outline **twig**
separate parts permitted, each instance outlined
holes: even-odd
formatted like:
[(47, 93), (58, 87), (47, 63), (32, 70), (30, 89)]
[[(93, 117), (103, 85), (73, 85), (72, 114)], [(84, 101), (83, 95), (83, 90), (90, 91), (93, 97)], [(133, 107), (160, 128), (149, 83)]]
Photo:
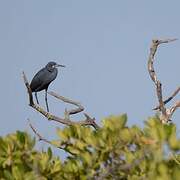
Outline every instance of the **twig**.
[(154, 57), (157, 50), (158, 46), (159, 45), (163, 43), (168, 43), (176, 40), (178, 39), (173, 39), (159, 40), (155, 39), (157, 40), (153, 40), (152, 43), (150, 50), (150, 53), (148, 63), (148, 70), (151, 78), (156, 84), (157, 80), (157, 79), (153, 64), (154, 60)]
[(36, 135), (38, 137), (39, 141), (43, 141), (51, 145), (53, 144), (48, 140), (41, 136), (33, 126), (30, 121), (31, 120), (27, 120), (29, 121), (29, 125), (30, 127)]
[(167, 113), (169, 117), (170, 119), (174, 113), (178, 107), (179, 109), (180, 107), (180, 101), (178, 101), (168, 110), (170, 111), (166, 111), (169, 113)]
[(67, 117), (68, 116), (74, 114), (76, 114), (80, 112), (84, 111), (84, 107), (78, 102), (76, 102), (65, 97), (61, 96), (54, 92), (49, 92), (47, 93), (54, 97), (58, 99), (63, 101), (64, 102), (71, 104), (72, 104), (78, 107), (78, 108), (67, 111), (66, 112)]
[(22, 73), (25, 85), (27, 89), (27, 91), (29, 95), (29, 105), (32, 106), (34, 105), (33, 99), (32, 92), (27, 79), (25, 73), (24, 72)]
[(177, 159), (176, 155), (171, 152), (170, 151), (170, 155), (175, 162), (179, 165), (180, 165), (180, 161)]
[[(70, 126), (73, 125), (77, 125), (77, 124), (86, 126), (88, 125), (92, 126), (96, 129), (97, 129), (100, 127), (96, 124), (95, 119), (96, 118), (92, 118), (86, 114), (84, 114), (85, 116), (85, 120), (78, 121), (74, 122), (73, 120), (70, 120), (70, 118), (62, 118), (54, 115), (46, 111), (41, 107), (38, 105), (34, 103), (31, 89), (25, 74), (23, 71), (23, 79), (28, 92), (29, 98), (29, 105), (37, 111), (41, 113), (43, 115), (49, 120), (52, 120), (62, 124)], [(71, 101), (68, 103), (74, 104), (76, 103)], [(63, 100), (67, 102), (67, 98), (66, 98)], [(56, 95), (58, 94), (52, 93)], [(81, 109), (82, 112), (82, 107)], [(79, 106), (81, 107), (83, 106)], [(74, 110), (73, 111), (74, 113)]]
[(158, 106), (153, 109), (155, 110), (159, 110), (161, 112), (160, 119), (162, 123), (167, 123), (170, 119), (170, 118), (174, 112), (179, 106), (177, 104), (172, 107), (173, 108), (167, 109), (166, 110), (165, 104), (166, 104), (176, 96), (180, 90), (180, 88), (177, 89), (169, 98), (164, 101), (163, 100), (162, 89), (162, 85), (160, 81), (158, 79), (156, 73), (154, 69), (154, 64), (153, 66), (154, 61), (154, 57), (156, 52), (159, 45), (163, 43), (168, 43), (176, 40), (178, 39), (167, 39), (165, 40), (153, 40), (152, 43), (150, 50), (149, 58), (148, 59), (148, 71), (151, 78), (155, 85), (156, 89), (156, 93), (158, 98), (159, 104)]
[(39, 141), (43, 141), (50, 145), (65, 151), (66, 152), (70, 153), (71, 155), (75, 155), (74, 154), (67, 150), (66, 147), (65, 145), (65, 147), (59, 146), (58, 146), (54, 144), (50, 141), (43, 137), (35, 128), (31, 123), (29, 119), (28, 122), (29, 120), (29, 125), (32, 130), (37, 137), (38, 137)]
[[(178, 87), (173, 93), (173, 94), (164, 101), (164, 104), (166, 104), (170, 101), (179, 93), (180, 89), (180, 87)], [(157, 107), (153, 108), (153, 110), (159, 110), (160, 107), (159, 106), (155, 106)]]

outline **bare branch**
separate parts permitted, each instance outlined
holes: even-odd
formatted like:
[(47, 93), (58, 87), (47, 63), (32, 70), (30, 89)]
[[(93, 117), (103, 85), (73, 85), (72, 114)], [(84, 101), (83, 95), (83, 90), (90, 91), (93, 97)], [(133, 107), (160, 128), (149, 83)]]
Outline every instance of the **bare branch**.
[[(92, 126), (96, 129), (97, 129), (100, 127), (96, 124), (95, 119), (96, 118), (91, 118), (90, 116), (86, 116), (85, 114), (85, 120), (78, 121), (74, 122), (74, 120), (70, 120), (70, 118), (62, 118), (54, 115), (46, 111), (41, 107), (38, 105), (34, 103), (31, 89), (25, 74), (23, 71), (23, 76), (24, 82), (28, 91), (29, 99), (29, 105), (37, 111), (39, 112), (49, 120), (52, 120), (65, 125), (77, 125), (77, 124), (86, 126), (88, 125)], [(61, 101), (63, 98), (63, 101), (69, 103), (77, 105), (79, 108), (78, 107), (79, 112), (81, 112), (84, 108), (77, 103), (73, 101), (63, 97), (51, 92), (54, 96), (60, 97), (59, 100), (61, 97)], [(75, 111), (73, 110), (74, 111), (70, 110), (72, 111), (68, 111), (69, 115), (72, 114), (74, 114)], [(76, 108), (76, 112), (77, 114), (77, 110)], [(81, 111), (80, 110), (81, 108)]]
[(69, 115), (67, 116), (74, 114), (76, 114), (80, 112), (84, 111), (84, 107), (78, 102), (76, 102), (65, 97), (61, 96), (54, 92), (49, 92), (47, 93), (54, 97), (58, 99), (63, 101), (64, 102), (71, 104), (72, 104), (78, 107), (78, 108), (67, 111), (66, 110), (66, 115)]
[(158, 40), (157, 39), (153, 40), (152, 39), (152, 44), (150, 49), (150, 53), (148, 61), (148, 70), (151, 78), (156, 84), (157, 80), (157, 79), (153, 64), (154, 60), (154, 57), (156, 52), (159, 45), (163, 43), (167, 43), (178, 40), (176, 38), (174, 39)]
[(84, 113), (85, 118), (86, 116), (86, 121), (90, 123), (96, 130), (100, 128), (95, 122), (97, 120), (95, 118), (91, 118), (88, 114)]
[(26, 77), (25, 73), (24, 72), (22, 73), (24, 82), (27, 89), (27, 91), (29, 95), (29, 105), (32, 106), (34, 105), (32, 93), (30, 86)]
[(50, 145), (55, 146), (55, 147), (65, 151), (66, 152), (70, 153), (71, 155), (75, 155), (74, 154), (67, 150), (65, 145), (63, 148), (62, 146), (58, 146), (54, 144), (50, 141), (43, 137), (34, 127), (31, 123), (29, 119), (28, 122), (29, 120), (29, 125), (32, 130), (37, 137), (38, 137), (39, 141), (43, 141)]
[(148, 71), (151, 78), (155, 85), (156, 89), (156, 93), (158, 98), (159, 104), (158, 106), (153, 109), (155, 110), (159, 110), (161, 113), (160, 118), (163, 123), (167, 123), (170, 119), (169, 119), (177, 108), (177, 104), (173, 107), (170, 109), (166, 109), (165, 104), (166, 104), (177, 95), (180, 90), (180, 88), (177, 89), (169, 98), (164, 101), (163, 100), (162, 89), (162, 85), (160, 81), (158, 79), (156, 73), (154, 69), (154, 57), (156, 52), (159, 45), (163, 43), (168, 43), (176, 40), (178, 39), (167, 39), (163, 40), (153, 40), (152, 43), (150, 50), (150, 52), (148, 60)]
[(30, 127), (36, 135), (38, 137), (39, 141), (43, 141), (51, 145), (52, 145), (50, 141), (41, 136), (33, 126), (30, 121), (31, 120), (27, 120), (29, 121), (29, 125)]
[[(173, 93), (173, 94), (164, 101), (164, 104), (166, 104), (170, 101), (179, 93), (180, 89), (180, 87), (178, 87)], [(159, 110), (160, 107), (158, 106), (154, 108), (152, 109), (154, 110)]]
[(179, 108), (180, 108), (180, 101), (178, 101), (169, 109), (168, 114), (169, 118), (171, 118), (175, 111)]
[(156, 84), (157, 82), (156, 86), (157, 98), (158, 96), (160, 111), (162, 112), (163, 116), (166, 116), (166, 108), (165, 108), (162, 96), (162, 87), (161, 82), (157, 80)]
[[(173, 38), (175, 39), (170, 39), (158, 40), (159, 42), (159, 44), (172, 42), (178, 40), (177, 38)], [(157, 41), (156, 39), (155, 41)]]

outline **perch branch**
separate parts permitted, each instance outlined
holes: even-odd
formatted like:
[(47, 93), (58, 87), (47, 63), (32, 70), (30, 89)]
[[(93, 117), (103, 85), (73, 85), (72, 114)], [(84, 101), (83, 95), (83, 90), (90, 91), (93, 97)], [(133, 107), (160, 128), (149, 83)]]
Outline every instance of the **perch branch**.
[(162, 86), (161, 82), (158, 79), (156, 73), (154, 69), (154, 59), (158, 46), (163, 43), (168, 43), (176, 40), (178, 39), (167, 39), (165, 40), (153, 40), (150, 48), (150, 52), (148, 60), (148, 71), (151, 78), (155, 85), (156, 89), (156, 93), (158, 98), (159, 104), (158, 106), (153, 109), (155, 110), (159, 110), (161, 113), (160, 118), (163, 123), (167, 123), (170, 119), (169, 119), (172, 115), (174, 112), (179, 106), (176, 104), (171, 108), (170, 109), (166, 109), (165, 104), (166, 104), (176, 96), (180, 90), (180, 88), (179, 88), (168, 98), (164, 101), (163, 102)]
[[(82, 125), (86, 126), (88, 125), (92, 126), (96, 129), (97, 129), (100, 127), (96, 124), (95, 119), (96, 118), (91, 118), (89, 115), (85, 114), (84, 113), (85, 119), (85, 120), (78, 121), (74, 122), (74, 120), (70, 120), (70, 118), (62, 118), (54, 115), (46, 111), (41, 107), (38, 105), (34, 103), (31, 89), (25, 74), (23, 71), (23, 79), (28, 92), (29, 98), (29, 105), (37, 111), (39, 112), (49, 120), (55, 121), (59, 123), (63, 123), (62, 124), (70, 126), (71, 125)], [(67, 103), (67, 98), (65, 98), (65, 99)], [(71, 103), (72, 104), (73, 104), (72, 100)], [(81, 109), (82, 112), (82, 107)], [(81, 107), (83, 106), (79, 106)], [(74, 113), (74, 110), (73, 111)]]
[(66, 103), (72, 104), (78, 107), (78, 108), (70, 110), (65, 112), (67, 116), (74, 114), (76, 114), (80, 112), (84, 111), (84, 107), (78, 102), (76, 102), (65, 97), (61, 96), (54, 92), (49, 92), (47, 93), (54, 97), (60, 100), (61, 100)]
[(24, 72), (22, 73), (25, 85), (27, 89), (27, 91), (29, 95), (29, 104), (30, 106), (34, 106), (33, 98), (31, 89), (25, 74)]

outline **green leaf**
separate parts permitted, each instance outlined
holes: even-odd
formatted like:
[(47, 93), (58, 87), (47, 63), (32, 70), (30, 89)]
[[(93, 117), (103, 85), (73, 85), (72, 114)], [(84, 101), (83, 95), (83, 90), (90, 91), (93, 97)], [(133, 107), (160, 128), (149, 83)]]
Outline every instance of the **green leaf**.
[(47, 152), (49, 156), (49, 159), (53, 158), (52, 157), (52, 151), (50, 147), (48, 147), (48, 152)]
[(61, 140), (66, 141), (70, 138), (68, 137), (71, 137), (71, 133), (69, 128), (66, 128), (62, 130), (58, 128), (57, 130), (57, 134), (60, 138)]
[(25, 134), (23, 132), (19, 131), (17, 131), (17, 137), (19, 141), (23, 144), (25, 144)]
[(103, 123), (105, 128), (112, 129), (110, 130), (120, 129), (124, 127), (127, 121), (127, 116), (128, 115), (124, 114), (120, 116), (109, 116), (109, 117), (104, 119)]
[(4, 178), (8, 180), (14, 180), (13, 176), (12, 175), (9, 171), (5, 169), (4, 172)]
[(130, 143), (132, 140), (132, 136), (130, 130), (127, 128), (123, 129), (120, 131), (120, 136), (123, 142)]
[(87, 152), (84, 152), (79, 155), (82, 157), (84, 162), (91, 166), (92, 162), (92, 155), (91, 154)]
[(17, 180), (23, 180), (23, 175), (22, 177), (23, 173), (17, 166), (13, 166), (12, 169), (12, 173), (13, 177)]

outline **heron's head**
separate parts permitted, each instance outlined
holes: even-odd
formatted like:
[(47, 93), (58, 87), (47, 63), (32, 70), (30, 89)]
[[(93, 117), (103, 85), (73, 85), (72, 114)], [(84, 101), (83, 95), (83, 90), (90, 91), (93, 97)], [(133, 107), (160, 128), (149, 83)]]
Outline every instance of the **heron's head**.
[(53, 62), (49, 62), (46, 66), (46, 67), (49, 71), (53, 71), (55, 68), (60, 67), (65, 67), (65, 65), (56, 64), (58, 63), (51, 61)]

